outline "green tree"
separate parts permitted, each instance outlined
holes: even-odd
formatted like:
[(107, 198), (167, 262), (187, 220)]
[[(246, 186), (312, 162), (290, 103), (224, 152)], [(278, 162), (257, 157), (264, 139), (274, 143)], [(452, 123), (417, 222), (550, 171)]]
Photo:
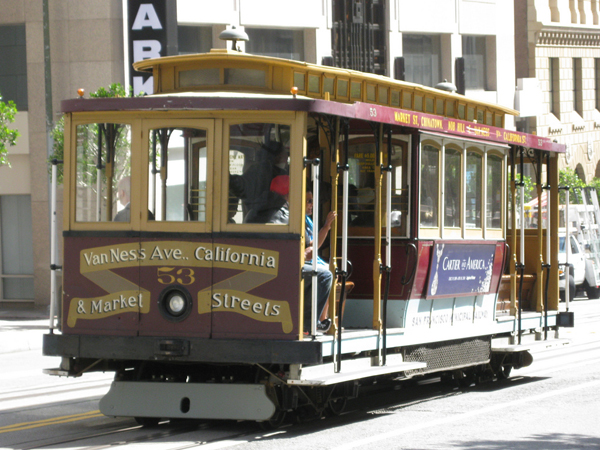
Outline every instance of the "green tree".
[[(577, 201), (576, 189), (585, 187), (587, 185), (579, 177), (573, 169), (569, 168), (564, 169), (559, 171), (559, 186), (569, 186), (570, 190), (570, 203), (572, 204), (581, 202), (581, 200)], [(560, 191), (560, 203), (563, 204), (566, 202), (566, 196), (564, 191)]]
[[(53, 151), (48, 160), (49, 164), (54, 159), (62, 161), (64, 157), (64, 116), (56, 124), (51, 133), (53, 141)], [(119, 83), (113, 83), (107, 88), (101, 87), (96, 91), (89, 94), (90, 98), (110, 98), (125, 97), (127, 93), (124, 87)], [(98, 131), (98, 125), (96, 124), (91, 126), (91, 130), (81, 143), (85, 146), (89, 157), (89, 165), (94, 167), (95, 163), (94, 161), (97, 156), (97, 152), (96, 143)], [(58, 184), (63, 184), (63, 169), (62, 165), (58, 165), (57, 169), (57, 180)], [(122, 148), (125, 143), (119, 141), (117, 147)], [(132, 90), (130, 87), (130, 94)]]
[(17, 130), (11, 129), (7, 126), (14, 122), (17, 111), (17, 109), (13, 101), (6, 103), (2, 101), (2, 97), (0, 92), (0, 166), (5, 165), (11, 166), (7, 158), (8, 149), (7, 148), (16, 144), (16, 141), (20, 134)]

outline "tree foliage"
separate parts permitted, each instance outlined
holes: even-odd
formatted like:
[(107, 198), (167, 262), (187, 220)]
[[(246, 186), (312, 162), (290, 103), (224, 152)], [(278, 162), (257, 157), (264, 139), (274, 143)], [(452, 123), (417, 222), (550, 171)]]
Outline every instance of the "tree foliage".
[(11, 166), (7, 158), (8, 147), (16, 145), (16, 141), (20, 134), (17, 130), (11, 129), (7, 126), (14, 122), (17, 111), (16, 106), (12, 100), (7, 103), (2, 101), (2, 97), (0, 92), (0, 166), (5, 165)]
[[(64, 116), (57, 123), (51, 132), (53, 143), (53, 151), (48, 160), (50, 164), (53, 160), (64, 161)], [(125, 97), (127, 94), (125, 87), (119, 83), (112, 83), (107, 88), (101, 87), (96, 91), (89, 94), (90, 98), (110, 98)], [(94, 159), (97, 158), (97, 152), (96, 143), (98, 131), (98, 125), (94, 124), (82, 143), (86, 150), (86, 153), (89, 157), (89, 165), (92, 166), (95, 164)], [(63, 170), (62, 165), (58, 165), (57, 176), (58, 185), (63, 183)], [(121, 141), (118, 144), (124, 145)], [(130, 94), (132, 90), (130, 87)]]

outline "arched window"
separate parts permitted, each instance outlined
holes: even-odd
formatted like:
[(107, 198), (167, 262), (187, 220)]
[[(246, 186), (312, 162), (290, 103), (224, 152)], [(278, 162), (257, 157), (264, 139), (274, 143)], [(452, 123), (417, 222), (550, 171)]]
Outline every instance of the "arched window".
[(582, 165), (581, 163), (577, 164), (575, 171), (576, 175), (585, 183), (586, 183), (586, 178), (585, 171)]

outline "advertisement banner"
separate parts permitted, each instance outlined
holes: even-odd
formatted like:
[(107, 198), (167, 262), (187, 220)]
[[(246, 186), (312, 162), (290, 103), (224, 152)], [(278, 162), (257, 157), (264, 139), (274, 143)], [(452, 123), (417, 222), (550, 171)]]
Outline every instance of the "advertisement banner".
[(431, 262), (430, 273), (427, 292), (427, 298), (444, 297), (463, 295), (483, 294), (490, 292), (496, 246), (495, 244), (465, 244), (437, 243), (434, 248), (434, 252)]

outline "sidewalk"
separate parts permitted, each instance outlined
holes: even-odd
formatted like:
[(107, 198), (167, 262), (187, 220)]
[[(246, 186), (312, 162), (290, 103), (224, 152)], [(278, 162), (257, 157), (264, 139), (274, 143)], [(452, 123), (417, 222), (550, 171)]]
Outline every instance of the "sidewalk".
[(0, 309), (0, 354), (32, 350), (41, 351), (42, 347), (42, 335), (48, 332), (49, 326), (49, 320), (47, 311), (47, 307), (39, 308), (15, 307), (6, 307), (2, 306)]

